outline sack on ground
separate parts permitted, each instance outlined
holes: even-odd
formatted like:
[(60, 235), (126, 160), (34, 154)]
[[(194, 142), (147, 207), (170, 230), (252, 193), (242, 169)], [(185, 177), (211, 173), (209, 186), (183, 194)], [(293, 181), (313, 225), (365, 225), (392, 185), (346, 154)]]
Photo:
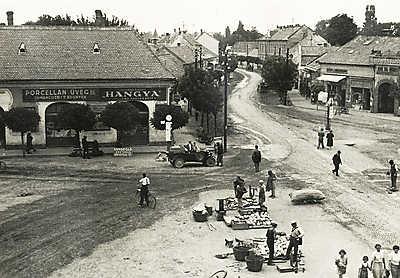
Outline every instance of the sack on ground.
[(323, 201), (326, 197), (321, 191), (313, 189), (301, 189), (303, 190), (298, 190), (291, 193), (289, 195), (293, 203), (313, 202)]

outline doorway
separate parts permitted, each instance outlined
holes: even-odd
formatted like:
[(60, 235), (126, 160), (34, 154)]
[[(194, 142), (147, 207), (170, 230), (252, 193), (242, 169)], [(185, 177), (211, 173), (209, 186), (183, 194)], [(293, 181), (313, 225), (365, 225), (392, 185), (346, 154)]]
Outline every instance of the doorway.
[(392, 92), (393, 89), (391, 84), (389, 83), (384, 83), (379, 86), (378, 91), (378, 112), (381, 113), (394, 113), (394, 92)]
[(66, 107), (70, 104), (61, 102), (59, 103), (54, 103), (48, 106), (45, 112), (45, 117), (46, 139), (46, 146), (51, 147), (73, 146), (75, 142), (75, 131), (71, 130), (66, 130), (62, 129), (57, 126), (57, 119), (58, 115), (64, 112)]
[(138, 109), (141, 116), (140, 118), (141, 118), (137, 126), (133, 129), (129, 131), (125, 132), (121, 135), (121, 140), (124, 145), (147, 145), (149, 142), (149, 111), (147, 105), (141, 102), (135, 101), (130, 101), (129, 103), (133, 105)]
[[(5, 123), (1, 120), (0, 121), (0, 148), (5, 149), (6, 147), (6, 140)], [(5, 119), (4, 118), (4, 111), (0, 106), (0, 119)]]

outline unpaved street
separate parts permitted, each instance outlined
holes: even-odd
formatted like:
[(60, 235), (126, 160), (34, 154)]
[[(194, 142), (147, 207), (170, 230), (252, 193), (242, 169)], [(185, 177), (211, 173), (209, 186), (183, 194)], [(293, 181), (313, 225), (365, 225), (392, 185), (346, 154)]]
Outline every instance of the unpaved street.
[[(236, 263), (231, 259), (221, 260), (214, 258), (215, 254), (228, 251), (224, 246), (224, 238), (234, 236), (241, 238), (264, 235), (265, 231), (233, 231), (211, 218), (211, 222), (217, 227), (217, 231), (210, 231), (206, 225), (193, 222), (188, 208), (165, 217), (147, 229), (134, 231), (125, 238), (99, 246), (90, 257), (78, 260), (54, 273), (54, 277), (158, 277), (207, 277), (218, 269), (228, 270), (228, 277), (282, 277), (337, 277), (333, 263), (339, 249), (344, 248), (349, 252), (348, 277), (355, 277), (363, 255), (370, 255), (374, 244), (380, 241), (386, 248), (399, 241), (399, 194), (386, 194), (385, 187), (387, 183), (385, 157), (379, 154), (395, 141), (397, 129), (384, 120), (378, 120), (388, 125), (387, 129), (382, 130), (382, 125), (375, 126), (367, 119), (355, 118), (353, 125), (351, 116), (335, 119), (334, 126), (337, 141), (333, 150), (316, 150), (316, 131), (323, 123), (321, 111), (315, 112), (293, 107), (269, 106), (261, 105), (254, 101), (256, 87), (261, 78), (257, 74), (241, 71), (246, 77), (232, 94), (230, 101), (230, 113), (235, 128), (240, 134), (233, 143), (244, 150), (233, 157), (233, 163), (221, 169), (208, 184), (217, 184), (228, 189), (235, 173), (240, 174), (253, 184), (271, 168), (278, 173), (278, 198), (269, 202), (270, 211), (274, 219), (278, 221), (280, 230), (287, 231), (290, 220), (297, 219), (306, 233), (303, 249), (306, 255), (306, 272), (302, 274), (280, 274), (272, 267), (264, 267), (263, 272), (256, 274), (247, 272), (244, 264)], [(324, 205), (312, 206), (292, 206), (287, 193), (299, 188), (316, 188), (322, 190), (328, 197)], [(263, 173), (254, 176), (249, 159), (250, 149), (254, 143), (260, 144), (265, 159), (262, 163)], [(331, 157), (339, 148), (343, 154), (342, 176), (337, 178), (331, 174)], [(215, 204), (215, 198), (232, 194), (229, 190), (200, 193), (200, 202)], [(356, 144), (351, 147), (345, 145), (350, 141)]]

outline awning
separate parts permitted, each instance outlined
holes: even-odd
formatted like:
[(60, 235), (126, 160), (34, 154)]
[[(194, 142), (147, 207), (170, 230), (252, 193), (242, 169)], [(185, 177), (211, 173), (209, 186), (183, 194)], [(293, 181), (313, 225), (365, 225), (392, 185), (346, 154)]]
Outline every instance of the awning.
[(339, 82), (344, 79), (346, 78), (346, 76), (334, 75), (321, 75), (321, 76), (317, 78), (317, 80), (324, 81), (335, 82), (335, 83)]

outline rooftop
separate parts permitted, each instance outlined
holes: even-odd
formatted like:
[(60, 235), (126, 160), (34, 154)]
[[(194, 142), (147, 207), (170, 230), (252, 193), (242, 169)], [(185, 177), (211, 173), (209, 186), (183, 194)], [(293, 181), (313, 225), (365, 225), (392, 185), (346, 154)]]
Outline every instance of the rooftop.
[[(69, 27), (59, 26), (53, 27), (31, 26), (8, 26), (0, 28), (0, 78), (2, 80), (96, 80), (101, 79), (105, 80), (114, 79), (174, 79), (173, 75), (163, 66), (149, 47), (138, 38), (138, 34), (131, 27)], [(93, 53), (94, 45), (98, 45), (99, 52)], [(23, 44), (26, 52), (20, 52), (19, 47)]]
[(383, 53), (388, 53), (389, 50), (392, 53), (396, 53), (400, 51), (400, 37), (376, 36), (368, 36), (360, 35), (355, 38), (351, 41), (341, 47), (336, 51), (329, 53), (320, 59), (319, 60), (320, 63), (350, 64), (355, 65), (372, 65), (370, 58), (371, 55), (378, 52)]

